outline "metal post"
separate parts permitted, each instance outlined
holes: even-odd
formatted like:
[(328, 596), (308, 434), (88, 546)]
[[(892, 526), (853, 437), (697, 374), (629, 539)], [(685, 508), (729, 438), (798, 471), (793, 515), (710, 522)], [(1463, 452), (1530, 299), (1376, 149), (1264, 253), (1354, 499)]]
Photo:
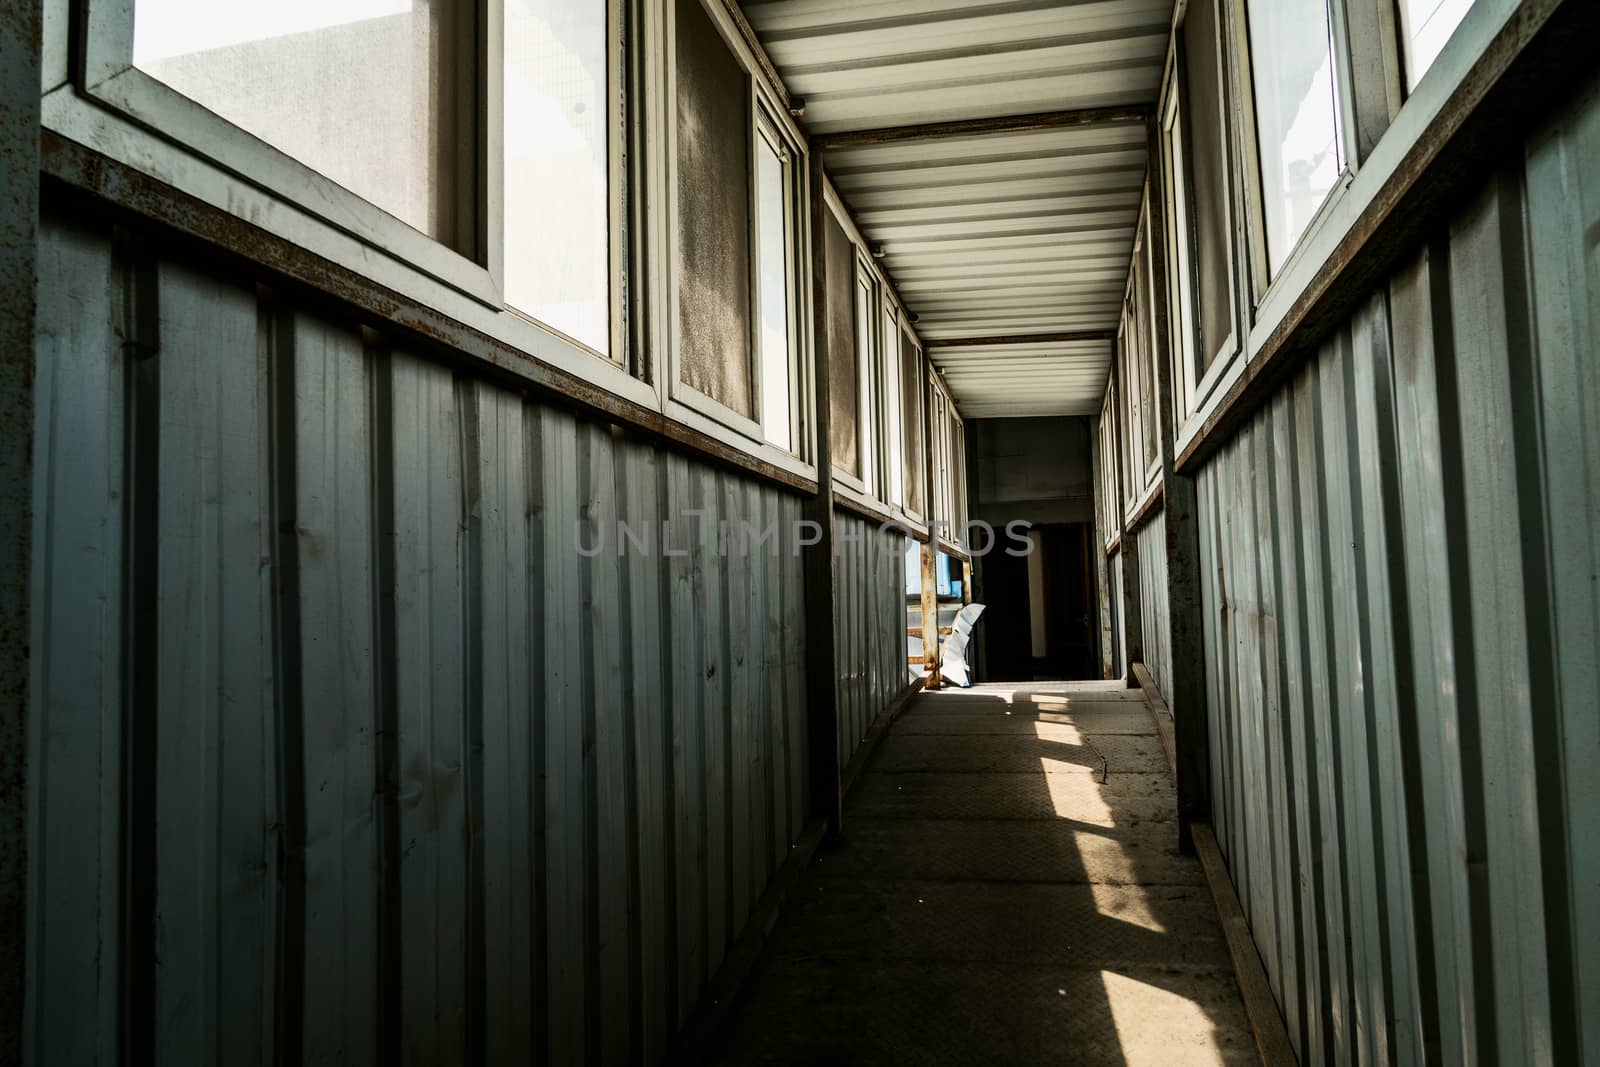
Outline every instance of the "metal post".
[(931, 542), (921, 547), (921, 600), (924, 660), (924, 668), (927, 673), (926, 689), (935, 690), (940, 688), (938, 640), (937, 549), (936, 543)]
[(1173, 717), (1180, 848), (1187, 853), (1193, 850), (1190, 827), (1194, 820), (1210, 821), (1208, 732), (1196, 494), (1193, 478), (1175, 473), (1174, 428), (1177, 405), (1172, 378), (1167, 293), (1164, 204), (1159, 193), (1160, 142), (1158, 126), (1153, 118), (1146, 124), (1151, 172), (1148, 221), (1152, 268), (1151, 283), (1152, 311), (1157, 327), (1153, 332), (1160, 456), (1164, 489), (1166, 571), (1168, 580), (1170, 672), (1166, 701)]
[(25, 906), (27, 873), (27, 747), (29, 699), (29, 597), (36, 250), (38, 235), (40, 175), (41, 0), (23, 0), (0, 7), (0, 187), (6, 191), (0, 198), (0, 962), (0, 1063), (20, 1063), (26, 950)]

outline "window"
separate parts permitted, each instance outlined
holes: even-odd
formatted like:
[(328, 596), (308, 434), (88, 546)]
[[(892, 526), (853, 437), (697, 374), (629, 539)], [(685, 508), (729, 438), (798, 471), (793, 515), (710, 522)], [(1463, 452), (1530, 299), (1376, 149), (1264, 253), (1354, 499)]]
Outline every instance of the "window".
[(678, 0), (676, 30), (677, 112), (677, 349), (680, 381), (745, 419), (756, 419), (752, 364), (751, 271), (750, 90), (746, 73), (699, 0)]
[(1399, 0), (1402, 44), (1408, 89), (1414, 89), (1440, 53), (1472, 5), (1472, 0)]
[(1232, 339), (1234, 302), (1228, 197), (1227, 142), (1222, 118), (1224, 105), (1218, 55), (1219, 29), (1215, 0), (1190, 0), (1182, 29), (1191, 153), (1193, 251), (1199, 315), (1198, 370), (1203, 374)]
[(477, 23), (469, 7), (435, 0), (291, 0), (262, 4), (233, 4), (207, 0), (139, 0), (133, 26), (132, 63), (151, 77), (426, 234), (469, 255), (476, 255), (476, 140), (478, 91), (473, 79), (448, 76), (458, 68), (470, 70), (477, 51)]
[(612, 354), (612, 276), (611, 136), (614, 124), (608, 102), (612, 97), (607, 4), (601, 0), (504, 0), (504, 303), (559, 331), (601, 355)]
[(946, 479), (948, 442), (948, 421), (944, 394), (930, 379), (930, 427), (932, 516), (935, 523), (949, 523), (948, 483)]
[(1143, 488), (1142, 465), (1139, 461), (1139, 391), (1137, 354), (1133, 341), (1133, 315), (1131, 296), (1125, 303), (1121, 326), (1117, 334), (1116, 351), (1123, 397), (1120, 449), (1125, 460), (1122, 466), (1122, 493), (1130, 503), (1137, 500)]
[[(815, 398), (809, 388), (804, 139), (721, 0), (677, 0), (653, 10), (650, 34), (632, 35), (630, 0), (292, 0), (256, 6), (202, 0), (54, 0), (80, 20), (74, 91), (55, 95), (46, 125), (324, 259), (340, 262), (408, 303), (445, 313), (467, 330), (706, 434), (732, 430), (762, 463), (805, 477)], [(885, 446), (866, 439), (860, 410), (887, 402), (882, 383), (854, 362), (846, 379), (854, 421), (841, 420), (858, 445), (844, 460), (888, 492)], [(877, 353), (880, 308), (874, 304), (864, 337), (856, 337), (853, 254), (847, 247), (848, 359), (861, 342)], [(665, 343), (657, 365), (644, 365), (630, 341), (659, 336)], [(635, 264), (650, 264), (649, 286), (631, 284)], [(667, 194), (661, 204), (631, 194), (635, 185)], [(872, 410), (872, 433), (894, 413)]]
[(1270, 274), (1275, 276), (1342, 173), (1341, 123), (1330, 19), (1326, 0), (1249, 0), (1250, 56), (1258, 141), (1262, 204)]
[(904, 419), (899, 384), (901, 375), (899, 364), (901, 357), (898, 322), (895, 310), (891, 302), (886, 299), (884, 305), (882, 342), (883, 352), (883, 393), (885, 402), (886, 424), (884, 438), (886, 454), (885, 460), (889, 489), (889, 502), (898, 506), (904, 506), (903, 448), (904, 440), (902, 429)]
[(902, 476), (905, 492), (904, 504), (907, 511), (920, 516), (924, 510), (923, 489), (925, 454), (925, 437), (923, 421), (923, 387), (925, 381), (922, 356), (909, 330), (902, 330), (900, 348), (900, 407), (903, 427)]
[(1097, 472), (1100, 491), (1096, 493), (1103, 545), (1109, 546), (1113, 538), (1120, 532), (1122, 516), (1122, 493), (1117, 476), (1117, 391), (1114, 381), (1108, 384), (1099, 419), (1097, 442)]
[(965, 457), (965, 442), (964, 423), (952, 408), (951, 454), (952, 506), (950, 539), (957, 544), (963, 543), (968, 515)]
[[(1189, 203), (1186, 184), (1186, 157), (1182, 132), (1182, 115), (1178, 93), (1172, 93), (1163, 122), (1163, 154), (1167, 162), (1163, 170), (1168, 224), (1166, 228), (1168, 243), (1169, 314), (1171, 327), (1174, 388), (1181, 383), (1186, 395), (1192, 397), (1196, 386), (1196, 349), (1189, 232), (1186, 224), (1189, 217)], [(1175, 410), (1174, 433), (1178, 429)]]
[(938, 526), (939, 536), (948, 541), (957, 542), (962, 535), (966, 517), (964, 438), (964, 425), (951, 399), (937, 379), (929, 376), (930, 443), (932, 475), (931, 498), (932, 518)]
[(877, 363), (873, 329), (875, 314), (875, 288), (873, 280), (865, 268), (858, 263), (856, 277), (856, 360), (860, 375), (858, 420), (862, 479), (867, 493), (876, 494), (881, 488), (878, 474), (875, 445), (875, 433), (879, 420), (875, 417), (878, 411), (876, 373)]
[(1155, 381), (1157, 376), (1156, 351), (1153, 317), (1152, 278), (1148, 204), (1146, 205), (1134, 252), (1134, 313), (1140, 352), (1141, 424), (1144, 464), (1148, 477), (1159, 463), (1159, 452), (1156, 433), (1158, 418)]
[(857, 359), (855, 315), (855, 249), (841, 223), (832, 211), (825, 211), (821, 224), (824, 228), (826, 284), (827, 293), (818, 295), (826, 301), (827, 336), (825, 357), (829, 363), (830, 449), (834, 466), (860, 479), (864, 471), (858, 446), (859, 370)]
[(790, 276), (793, 257), (789, 241), (788, 204), (792, 202), (790, 156), (772, 131), (764, 125), (757, 141), (757, 211), (760, 321), (759, 340), (761, 374), (762, 424), (767, 440), (785, 450), (793, 451), (793, 420), (790, 382), (795, 370), (791, 327)]
[(738, 53), (702, 0), (677, 0), (675, 28), (676, 119), (674, 124), (676, 201), (674, 377), (670, 378), (672, 397), (736, 431), (794, 453), (799, 439), (800, 362), (797, 343), (797, 151), (751, 76), (748, 58)]

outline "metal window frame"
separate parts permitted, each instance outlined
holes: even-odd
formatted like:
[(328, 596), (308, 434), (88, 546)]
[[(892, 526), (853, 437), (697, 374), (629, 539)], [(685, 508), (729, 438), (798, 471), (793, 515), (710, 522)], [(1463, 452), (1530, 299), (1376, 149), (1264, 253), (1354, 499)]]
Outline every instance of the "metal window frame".
[[(131, 70), (131, 0), (45, 0), (40, 123), (52, 136), (106, 158), (113, 166), (152, 180), (215, 219), (231, 217), (289, 247), (348, 272), (353, 283), (371, 288), (356, 299), (368, 304), (381, 293), (400, 304), (395, 324), (403, 330), (420, 315), (508, 349), (504, 368), (518, 375), (518, 357), (528, 360), (527, 379), (545, 381), (545, 368), (582, 387), (553, 389), (582, 403), (641, 412), (637, 425), (651, 430), (661, 415), (691, 434), (716, 441), (752, 473), (808, 483), (816, 478), (812, 386), (809, 270), (801, 269), (808, 239), (807, 180), (803, 166), (796, 174), (795, 278), (797, 375), (795, 453), (744, 435), (728, 435), (725, 424), (664, 397), (666, 239), (663, 212), (646, 210), (663, 199), (664, 175), (661, 86), (665, 83), (662, 43), (669, 20), (665, 0), (607, 0), (619, 25), (614, 83), (627, 108), (614, 133), (613, 165), (619, 186), (612, 228), (615, 361), (506, 305), (490, 271), (308, 168), (307, 180), (362, 217), (351, 221), (274, 190), (267, 181), (205, 154), (205, 147), (152, 124), (90, 90), (123, 73), (115, 58), (124, 43)], [(499, 0), (479, 0), (486, 4), (484, 61), (496, 60), (502, 50)], [(256, 142), (269, 157), (304, 166), (212, 114), (229, 141)], [(92, 192), (143, 214), (136, 192), (114, 184)], [(235, 238), (201, 232), (201, 238), (232, 247), (245, 259), (275, 266)], [(482, 131), (499, 136), (498, 91), (483, 102)], [(780, 127), (805, 159), (805, 139), (781, 108), (774, 113)], [(491, 247), (503, 239), (498, 225), (482, 227)], [(190, 108), (205, 109), (149, 78)], [(609, 399), (595, 402), (589, 385)], [(465, 273), (451, 280), (451, 265)]]
[(904, 414), (902, 410), (900, 310), (890, 294), (884, 289), (878, 324), (880, 335), (879, 339), (884, 417), (883, 449), (886, 492), (885, 501), (890, 507), (903, 513), (906, 494), (904, 482)]
[(1123, 511), (1123, 494), (1116, 475), (1117, 405), (1118, 391), (1114, 374), (1108, 381), (1095, 431), (1098, 439), (1098, 478), (1103, 491), (1100, 512), (1100, 536), (1104, 553), (1109, 556), (1115, 549), (1120, 539)]
[[(1338, 197), (1332, 197), (1308, 226), (1297, 247), (1257, 306), (1240, 356), (1198, 405), (1192, 407), (1175, 431), (1176, 469), (1185, 474), (1214, 449), (1217, 436), (1242, 398), (1237, 394), (1265, 362), (1283, 359), (1281, 332), (1326, 281), (1331, 265), (1340, 261), (1339, 248), (1348, 246), (1364, 216), (1376, 208), (1399, 173), (1415, 164), (1412, 157), (1437, 136), (1434, 123), (1454, 108), (1457, 91), (1468, 85), (1491, 47), (1515, 23), (1521, 33), (1551, 12), (1551, 3), (1536, 4), (1529, 0), (1476, 0), (1424, 78), (1384, 123), (1388, 108), (1385, 84), (1355, 85), (1357, 115), (1350, 128), (1360, 137), (1375, 137), (1373, 145), (1359, 156), (1359, 165)], [(1375, 59), (1390, 64), (1395, 27), (1378, 18), (1368, 19), (1368, 4), (1386, 4), (1390, 0), (1346, 0), (1349, 12), (1362, 14), (1363, 28), (1348, 47), (1378, 49)], [(1377, 135), (1366, 124), (1383, 126)]]
[[(1228, 376), (1241, 357), (1248, 328), (1247, 301), (1243, 300), (1239, 251), (1242, 241), (1238, 196), (1240, 163), (1234, 148), (1229, 112), (1237, 96), (1232, 92), (1229, 61), (1225, 44), (1229, 29), (1228, 9), (1235, 0), (1187, 0), (1178, 18), (1174, 20), (1158, 110), (1163, 117), (1163, 146), (1169, 146), (1171, 128), (1180, 130), (1180, 159), (1184, 212), (1166, 215), (1183, 223), (1169, 227), (1169, 231), (1182, 230), (1189, 269), (1191, 331), (1183, 347), (1184, 418), (1191, 418), (1216, 394), (1219, 384)], [(1199, 291), (1196, 262), (1195, 199), (1193, 108), (1188, 96), (1188, 61), (1183, 46), (1183, 27), (1197, 4), (1210, 3), (1218, 33), (1209, 57), (1215, 63), (1219, 98), (1215, 104), (1224, 174), (1222, 204), (1230, 320), (1230, 330), (1218, 347), (1209, 367), (1201, 370), (1202, 339), (1199, 335)]]
[(1296, 237), (1276, 275), (1272, 274), (1266, 228), (1265, 184), (1253, 72), (1254, 64), (1247, 0), (1228, 0), (1230, 30), (1224, 35), (1230, 46), (1229, 69), (1236, 103), (1235, 150), (1240, 158), (1243, 235), (1248, 293), (1244, 321), (1252, 324), (1255, 312), (1279, 278), (1288, 273), (1291, 264), (1302, 254), (1306, 237), (1348, 188), (1358, 165), (1354, 118), (1357, 106), (1350, 74), (1346, 5), (1340, 0), (1322, 0), (1330, 25), (1329, 54), (1333, 67), (1337, 123), (1342, 165), (1333, 186)]
[[(862, 388), (864, 376), (868, 373), (869, 360), (866, 354), (858, 353), (855, 370), (857, 381), (857, 446), (861, 472), (859, 476), (835, 465), (832, 470), (835, 488), (845, 490), (842, 495), (859, 503), (878, 505), (873, 488), (872, 472), (868, 461), (876, 462), (876, 449), (869, 454), (861, 445), (874, 428), (866, 406), (869, 392)], [(863, 269), (873, 278), (876, 273), (869, 261), (864, 265), (866, 242), (832, 184), (829, 180), (824, 187), (823, 201), (826, 209), (830, 211), (850, 242), (854, 251), (856, 276), (852, 279), (852, 315), (853, 335), (859, 337), (860, 326), (855, 317), (855, 295)], [(825, 294), (818, 294), (816, 299), (825, 299)]]
[[(78, 44), (78, 87), (85, 96), (160, 135), (163, 139), (247, 180), (259, 189), (484, 303), (499, 307), (502, 294), (499, 234), (503, 169), (490, 163), (502, 156), (500, 124), (489, 120), (474, 130), (476, 141), (463, 174), (452, 175), (452, 196), (472, 198), (474, 247), (464, 252), (419, 230), (256, 135), (231, 122), (133, 65), (135, 0), (80, 0), (82, 30)], [(466, 76), (492, 119), (502, 104), (500, 58), (502, 4), (489, 0), (473, 0), (472, 13), (478, 24), (478, 68)]]
[[(601, 352), (533, 315), (505, 302), (502, 289), (501, 305), (505, 310), (563, 338), (575, 347), (637, 375), (642, 368), (630, 364), (631, 310), (627, 296), (630, 289), (634, 216), (630, 204), (629, 139), (633, 101), (627, 85), (630, 66), (627, 0), (606, 0), (608, 36), (607, 92), (610, 103), (621, 111), (607, 123), (608, 283), (609, 352)], [(497, 280), (503, 278), (504, 226), (503, 222), (504, 176), (502, 133), (504, 126), (503, 62), (504, 42), (503, 24), (505, 0), (477, 0), (487, 7), (484, 55), (489, 68), (488, 88), (483, 97), (487, 106), (484, 128), (491, 139), (486, 165), (490, 178), (485, 198), (488, 226), (487, 243), (491, 272)]]
[[(807, 445), (809, 417), (805, 351), (809, 348), (802, 345), (804, 293), (800, 279), (806, 275), (801, 239), (804, 231), (801, 204), (805, 169), (799, 165), (803, 157), (759, 102), (756, 109), (756, 133), (760, 141), (753, 144), (759, 154), (762, 141), (775, 153), (782, 169), (785, 288), (786, 312), (788, 319), (786, 366), (788, 393), (790, 451), (802, 459), (809, 454)], [(752, 181), (753, 216), (756, 237), (752, 246), (756, 253), (752, 261), (758, 299), (760, 292), (760, 254), (759, 231), (761, 218), (758, 182)], [(756, 336), (756, 401), (760, 404), (768, 387), (760, 344), (759, 312), (753, 325)], [(770, 428), (762, 424), (763, 440), (774, 447), (779, 447), (766, 436)]]
[[(926, 464), (924, 460), (928, 446), (928, 427), (922, 425), (922, 449), (912, 457), (911, 468), (921, 506), (915, 509), (909, 505), (911, 485), (903, 481), (904, 502), (900, 505), (900, 511), (913, 525), (925, 525), (931, 507), (930, 490), (926, 483)], [(904, 340), (909, 336), (914, 342), (909, 357), (914, 363), (912, 370), (913, 377), (926, 389), (929, 364), (923, 344), (916, 333), (910, 315), (900, 306), (896, 324), (901, 331), (901, 342), (897, 347), (902, 364), (908, 357)], [(909, 450), (910, 443), (907, 439), (909, 417), (904, 408), (904, 399), (902, 394), (901, 450), (903, 458)], [(920, 391), (916, 418), (921, 422), (923, 415)], [(903, 376), (895, 385), (897, 393), (903, 394)]]
[[(664, 151), (660, 172), (661, 203), (666, 205), (664, 232), (657, 233), (663, 251), (656, 264), (665, 267), (666, 301), (661, 327), (666, 364), (657, 384), (664, 413), (680, 421), (732, 430), (756, 447), (803, 462), (815, 453), (810, 438), (809, 359), (815, 347), (804, 339), (811, 316), (806, 312), (811, 296), (802, 278), (810, 273), (802, 269), (804, 180), (807, 141), (766, 81), (759, 63), (723, 5), (712, 0), (697, 0), (746, 76), (750, 137), (747, 161), (751, 253), (748, 283), (752, 298), (752, 314), (746, 326), (750, 344), (751, 417), (743, 414), (683, 381), (678, 318), (680, 301), (677, 119), (676, 6), (674, 0), (660, 0), (654, 11), (662, 19), (663, 49), (655, 53), (665, 78), (658, 111)], [(762, 410), (762, 371), (759, 347), (759, 214), (756, 182), (758, 138), (771, 135), (786, 153), (786, 243), (793, 252), (787, 275), (792, 322), (790, 378), (792, 450), (786, 451), (768, 441), (760, 417)]]
[(1198, 295), (1191, 247), (1193, 218), (1190, 209), (1188, 148), (1186, 132), (1186, 101), (1179, 85), (1183, 66), (1181, 59), (1174, 57), (1168, 93), (1161, 109), (1160, 140), (1163, 149), (1161, 163), (1165, 217), (1171, 221), (1167, 228), (1168, 279), (1179, 299), (1169, 301), (1171, 329), (1177, 341), (1171, 349), (1177, 373), (1172, 376), (1182, 401), (1174, 409), (1174, 432), (1178, 431), (1194, 409), (1197, 389), (1198, 337), (1196, 326)]

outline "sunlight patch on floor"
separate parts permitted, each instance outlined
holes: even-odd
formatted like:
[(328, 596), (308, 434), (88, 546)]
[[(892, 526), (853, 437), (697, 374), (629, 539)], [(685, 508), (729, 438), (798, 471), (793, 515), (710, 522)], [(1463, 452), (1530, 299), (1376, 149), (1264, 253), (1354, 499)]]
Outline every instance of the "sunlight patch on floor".
[(1114, 827), (1115, 823), (1111, 809), (1096, 788), (1085, 788), (1089, 783), (1089, 769), (1078, 764), (1045, 757), (1040, 760), (1041, 765), (1054, 812), (1059, 817), (1094, 826)]
[(1104, 916), (1126, 923), (1138, 926), (1155, 933), (1167, 933), (1167, 928), (1154, 914), (1150, 907), (1148, 895), (1141, 889), (1131, 883), (1121, 884), (1094, 882), (1090, 886), (1097, 910)]
[(1144, 1065), (1171, 1067), (1176, 1064), (1222, 1064), (1225, 1059), (1215, 1040), (1215, 1028), (1206, 1010), (1184, 996), (1119, 973), (1103, 970), (1101, 975), (1122, 1052), (1129, 1067)]

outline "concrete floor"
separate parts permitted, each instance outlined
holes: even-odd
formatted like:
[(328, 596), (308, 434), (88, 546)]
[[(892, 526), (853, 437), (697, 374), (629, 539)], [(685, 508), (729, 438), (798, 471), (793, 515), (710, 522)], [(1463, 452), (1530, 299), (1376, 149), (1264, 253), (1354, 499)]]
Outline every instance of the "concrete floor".
[(1154, 725), (1140, 693), (1101, 683), (1034, 683), (1023, 688), (995, 685), (923, 695), (894, 726), (846, 802), (846, 844), (822, 853), (803, 878), (728, 1028), (720, 1058), (723, 1063), (938, 1064), (1182, 1064), (1258, 1062), (1216, 913), (1198, 862), (1177, 853), (1173, 785)]

